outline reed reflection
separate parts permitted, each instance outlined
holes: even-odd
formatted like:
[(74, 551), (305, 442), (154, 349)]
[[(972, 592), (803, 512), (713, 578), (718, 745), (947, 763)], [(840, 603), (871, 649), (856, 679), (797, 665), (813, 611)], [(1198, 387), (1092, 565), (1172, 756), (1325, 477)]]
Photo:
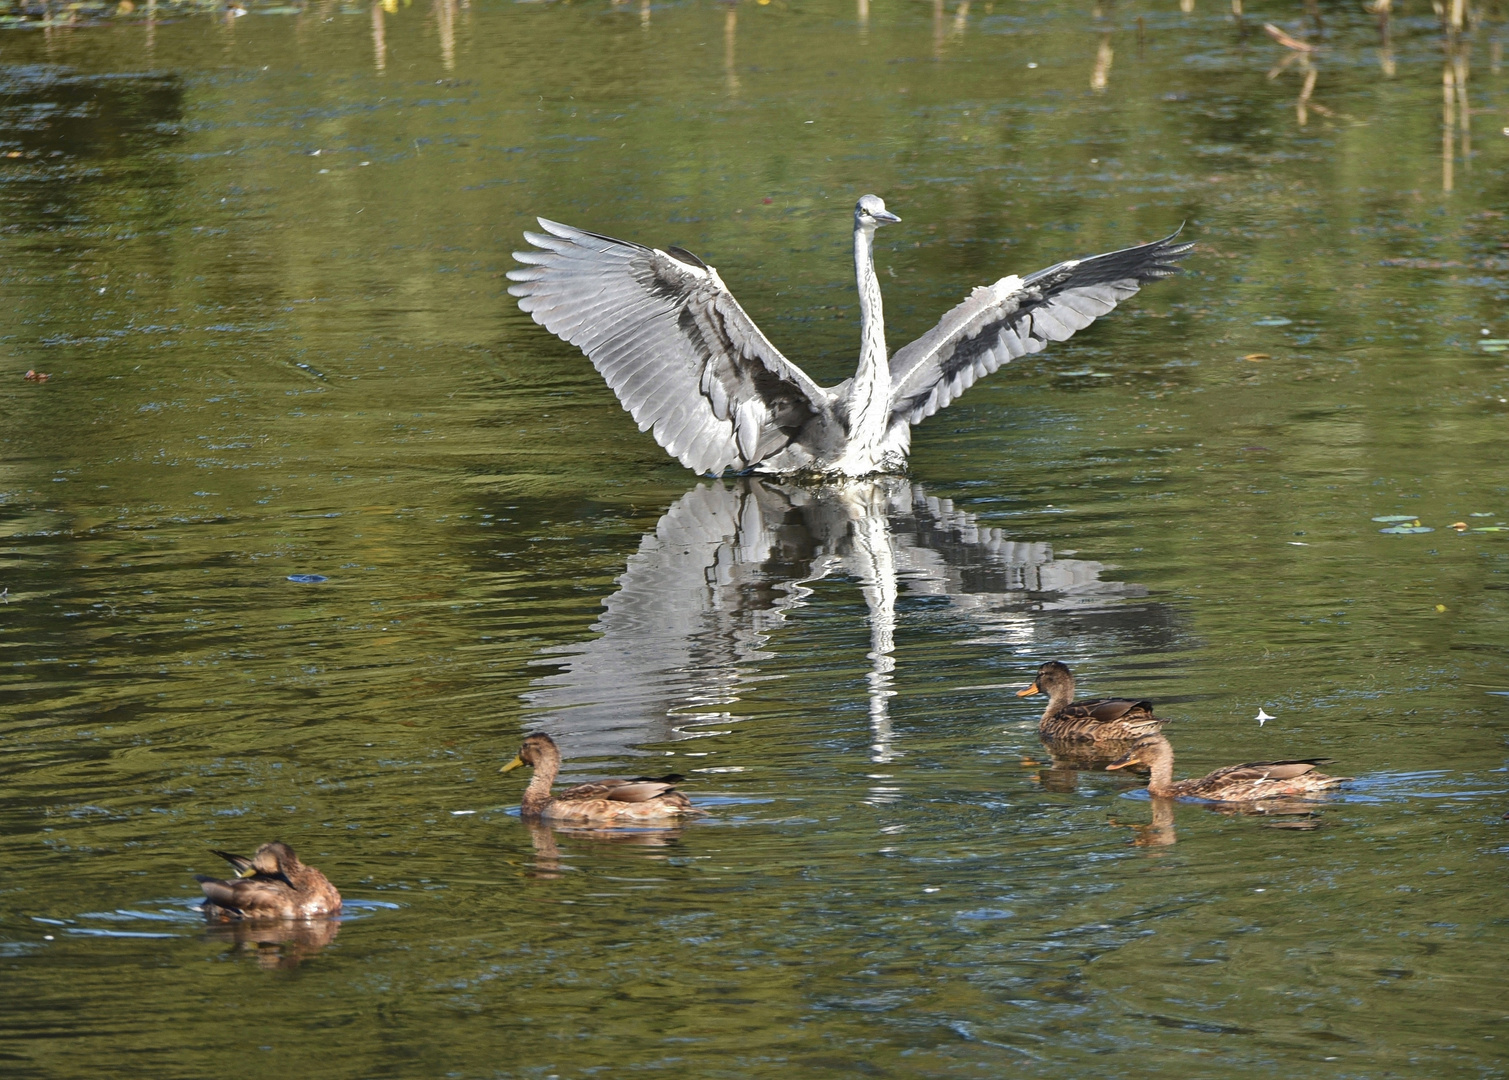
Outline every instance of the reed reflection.
[(433, 5), (436, 15), (442, 62), (445, 71), (455, 70), (455, 0), (435, 0)]
[(371, 9), (371, 29), (373, 44), (375, 71), (379, 76), (386, 73), (386, 51), (384, 9), (382, 4), (374, 0)]
[(1469, 46), (1454, 32), (1448, 34), (1444, 42), (1445, 53), (1442, 79), (1443, 97), (1442, 128), (1442, 191), (1447, 193), (1454, 191), (1458, 137), (1460, 140), (1460, 154), (1465, 171), (1470, 171), (1471, 151), (1471, 113), (1468, 95), (1469, 61)]
[(736, 97), (740, 88), (740, 83), (737, 71), (736, 51), (737, 31), (737, 4), (731, 3), (726, 7), (724, 30), (724, 62), (726, 89), (729, 97)]
[(1329, 110), (1311, 101), (1318, 75), (1318, 70), (1312, 61), (1316, 47), (1310, 43), (1294, 38), (1272, 23), (1264, 24), (1264, 31), (1277, 43), (1290, 51), (1267, 73), (1268, 80), (1275, 80), (1290, 66), (1297, 61), (1304, 77), (1301, 91), (1296, 101), (1296, 117), (1298, 126), (1305, 127), (1308, 123), (1308, 113), (1311, 108), (1325, 115), (1332, 115)]
[(700, 483), (669, 508), (629, 561), (588, 641), (552, 651), (536, 662), (560, 667), (526, 695), (527, 728), (549, 730), (570, 757), (621, 755), (636, 745), (705, 735), (735, 719), (729, 710), (744, 684), (771, 674), (776, 656), (767, 648), (772, 634), (823, 578), (848, 577), (857, 583), (866, 602), (870, 641), (867, 689), (874, 761), (885, 762), (896, 754), (888, 704), (894, 693), (897, 602), (903, 596), (946, 598), (951, 609), (1006, 646), (1028, 645), (1042, 638), (1077, 631), (1080, 613), (1098, 611), (1092, 632), (1162, 637), (1168, 620), (1150, 616), (1149, 606), (1120, 603), (1146, 594), (1141, 586), (1102, 579), (1104, 564), (1056, 557), (1047, 543), (1013, 540), (915, 484), (893, 477), (838, 486), (808, 487), (746, 477)]
[(1090, 82), (1091, 89), (1096, 93), (1104, 92), (1108, 86), (1113, 59), (1113, 54), (1110, 31), (1103, 32), (1097, 50), (1095, 64), (1092, 70)]

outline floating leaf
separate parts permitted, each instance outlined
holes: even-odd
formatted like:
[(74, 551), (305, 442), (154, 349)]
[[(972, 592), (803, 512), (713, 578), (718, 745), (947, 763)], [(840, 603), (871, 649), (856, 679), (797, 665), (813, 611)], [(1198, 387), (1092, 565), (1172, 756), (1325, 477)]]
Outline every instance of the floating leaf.
[(1444, 613), (1448, 610), (1446, 605), (1437, 603), (1435, 606), (1435, 610), (1439, 613)]
[(1387, 515), (1385, 516), (1375, 516), (1371, 520), (1375, 522), (1391, 523), (1404, 522), (1418, 522), (1418, 518), (1413, 515)]
[(1270, 354), (1260, 353), (1253, 353), (1242, 356), (1242, 360), (1256, 362), (1264, 360), (1271, 359)]
[(1293, 322), (1291, 319), (1280, 316), (1273, 316), (1253, 321), (1253, 326), (1273, 327), (1289, 325)]
[(1479, 344), (1486, 346), (1494, 346), (1509, 347), (1509, 339), (1500, 339), (1488, 338), (1480, 340)]
[(1475, 527), (1470, 531), (1477, 532), (1502, 532), (1509, 531), (1509, 528), (1498, 526), (1488, 526), (1484, 527)]
[(1497, 344), (1484, 344), (1482, 347), (1484, 352), (1497, 353), (1509, 351), (1509, 345)]
[(1405, 525), (1401, 524), (1388, 527), (1379, 530), (1380, 533), (1387, 534), (1407, 534), (1426, 533), (1433, 532), (1435, 528), (1416, 525)]

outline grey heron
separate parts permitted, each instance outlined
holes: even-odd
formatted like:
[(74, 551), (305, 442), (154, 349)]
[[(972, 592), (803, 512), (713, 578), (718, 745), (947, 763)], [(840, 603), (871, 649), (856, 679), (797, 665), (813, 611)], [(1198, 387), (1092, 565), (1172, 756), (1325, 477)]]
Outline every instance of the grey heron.
[(700, 473), (720, 474), (727, 470), (856, 477), (904, 470), (912, 426), (945, 407), (977, 381), (1009, 361), (1070, 337), (1151, 281), (1178, 272), (1174, 263), (1194, 245), (1176, 241), (1180, 231), (1156, 242), (1055, 264), (1024, 278), (1011, 275), (975, 289), (930, 331), (888, 357), (880, 291), (872, 257), (875, 230), (900, 221), (876, 195), (864, 195), (855, 206), (853, 242), (860, 311), (860, 356), (856, 375), (833, 387), (823, 388), (773, 346), (732, 296), (714, 268), (682, 248), (652, 249), (540, 218), (543, 233), (524, 233), (533, 248), (513, 255), (524, 267), (508, 271), (509, 291), (537, 323), (584, 351), (637, 423), (682, 464)]

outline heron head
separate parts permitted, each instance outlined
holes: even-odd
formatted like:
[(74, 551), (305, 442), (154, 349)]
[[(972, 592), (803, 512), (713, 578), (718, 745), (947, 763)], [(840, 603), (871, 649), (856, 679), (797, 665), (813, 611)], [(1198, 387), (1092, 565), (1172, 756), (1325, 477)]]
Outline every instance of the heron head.
[(872, 227), (885, 224), (898, 223), (902, 219), (886, 210), (884, 202), (879, 196), (868, 194), (861, 197), (855, 208), (856, 224), (863, 226), (867, 225)]

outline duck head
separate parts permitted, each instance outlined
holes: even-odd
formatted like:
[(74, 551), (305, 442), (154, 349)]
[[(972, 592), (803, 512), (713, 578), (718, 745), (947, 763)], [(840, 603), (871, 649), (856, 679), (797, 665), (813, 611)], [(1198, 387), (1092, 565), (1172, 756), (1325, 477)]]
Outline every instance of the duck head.
[(500, 769), (500, 773), (505, 773), (519, 767), (526, 766), (536, 768), (548, 762), (559, 763), (560, 757), (559, 751), (553, 739), (548, 734), (536, 733), (526, 737), (516, 757)]
[(1041, 693), (1046, 694), (1052, 699), (1063, 698), (1072, 702), (1075, 688), (1074, 677), (1068, 666), (1057, 660), (1046, 662), (1040, 666), (1032, 685), (1023, 690), (1017, 692), (1017, 696), (1024, 697)]

